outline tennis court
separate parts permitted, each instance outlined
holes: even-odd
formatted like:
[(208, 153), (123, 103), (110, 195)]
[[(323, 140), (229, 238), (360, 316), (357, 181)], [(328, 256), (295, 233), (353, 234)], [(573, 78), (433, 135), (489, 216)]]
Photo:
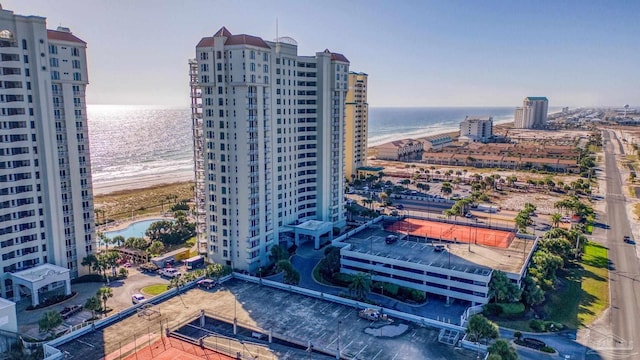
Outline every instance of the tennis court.
[(411, 218), (407, 218), (392, 224), (386, 230), (396, 232), (414, 236), (427, 238), (433, 240), (439, 240), (463, 243), (468, 243), (503, 248), (508, 248), (515, 237), (515, 232), (490, 229), (482, 227), (454, 224)]

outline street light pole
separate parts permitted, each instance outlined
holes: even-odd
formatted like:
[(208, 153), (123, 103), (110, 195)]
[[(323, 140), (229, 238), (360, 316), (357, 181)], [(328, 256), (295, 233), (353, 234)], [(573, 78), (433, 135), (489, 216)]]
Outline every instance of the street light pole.
[(340, 359), (341, 358), (340, 347), (340, 325), (342, 322), (343, 321), (338, 321), (337, 328), (337, 348), (336, 359)]

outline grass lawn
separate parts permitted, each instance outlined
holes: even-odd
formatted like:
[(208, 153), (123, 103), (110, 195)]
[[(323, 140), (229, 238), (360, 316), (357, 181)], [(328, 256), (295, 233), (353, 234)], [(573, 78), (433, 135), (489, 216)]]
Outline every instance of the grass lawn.
[(153, 296), (158, 295), (168, 290), (168, 285), (164, 284), (153, 284), (155, 285), (150, 285), (145, 287), (141, 289), (141, 292), (147, 295)]
[(609, 304), (608, 269), (608, 253), (606, 248), (598, 244), (590, 242), (586, 245), (581, 267), (566, 270), (566, 275), (562, 279), (562, 286), (555, 292), (547, 293), (548, 300), (544, 307), (549, 319), (557, 322), (561, 322), (571, 328), (587, 325), (593, 322)]

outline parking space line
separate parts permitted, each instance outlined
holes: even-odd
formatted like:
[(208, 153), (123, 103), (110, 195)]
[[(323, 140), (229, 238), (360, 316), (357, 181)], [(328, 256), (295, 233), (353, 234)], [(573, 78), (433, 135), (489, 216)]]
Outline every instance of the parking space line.
[(345, 319), (352, 314), (350, 313), (352, 312), (347, 312), (347, 313), (344, 317), (343, 315), (343, 319)]
[(350, 342), (340, 350), (344, 351), (355, 341), (353, 340)]
[(396, 353), (392, 359), (393, 360), (394, 360), (398, 357), (399, 353)]
[(359, 352), (355, 354), (353, 358), (357, 358), (359, 354), (363, 352), (368, 346), (368, 344), (366, 344)]

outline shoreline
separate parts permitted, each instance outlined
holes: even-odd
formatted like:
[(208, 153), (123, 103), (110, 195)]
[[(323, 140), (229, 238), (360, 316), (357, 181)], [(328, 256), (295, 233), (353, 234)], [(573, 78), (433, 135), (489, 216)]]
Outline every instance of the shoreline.
[[(192, 171), (187, 172), (165, 173), (150, 175), (144, 175), (139, 177), (119, 179), (107, 182), (93, 183), (93, 196), (99, 196), (108, 195), (130, 190), (138, 190), (152, 188), (161, 185), (168, 185), (191, 182), (194, 183), (194, 175)], [(443, 131), (439, 129), (431, 133), (425, 132), (422, 136), (411, 138), (418, 140), (424, 138), (433, 136), (448, 135), (454, 138), (459, 134), (459, 130)], [(514, 121), (509, 121), (494, 125), (494, 130), (501, 130), (513, 127)], [(389, 141), (368, 146), (367, 150), (373, 149), (377, 146), (412, 137), (402, 137), (400, 136)]]

